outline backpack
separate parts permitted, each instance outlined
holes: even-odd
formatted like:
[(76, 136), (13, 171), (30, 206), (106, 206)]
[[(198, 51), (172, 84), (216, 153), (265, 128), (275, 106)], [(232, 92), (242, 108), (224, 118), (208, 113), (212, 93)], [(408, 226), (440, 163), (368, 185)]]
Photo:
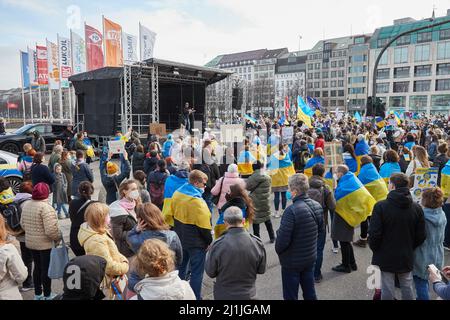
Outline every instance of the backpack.
[(20, 224), (21, 217), (22, 211), (21, 205), (25, 202), (29, 200), (30, 199), (27, 199), (20, 202), (13, 202), (9, 204), (5, 205), (0, 205), (0, 209), (2, 214), (5, 219), (8, 226), (13, 232), (23, 232), (23, 230)]
[(308, 194), (309, 198), (319, 203), (324, 210), (327, 209), (325, 200), (327, 195), (326, 192), (327, 190), (325, 186), (323, 186), (319, 189), (314, 188), (310, 188), (308, 191)]
[(150, 193), (151, 202), (157, 206), (162, 206), (164, 201), (164, 184), (161, 179), (160, 181), (159, 181), (155, 183), (149, 183), (149, 195)]
[(301, 153), (300, 151), (299, 161), (299, 165), (304, 168), (306, 165), (310, 157), (309, 151), (302, 151)]
[(23, 177), (23, 181), (31, 181), (32, 179), (31, 166), (28, 168), (26, 164), (26, 161), (23, 162), (25, 170), (22, 173)]

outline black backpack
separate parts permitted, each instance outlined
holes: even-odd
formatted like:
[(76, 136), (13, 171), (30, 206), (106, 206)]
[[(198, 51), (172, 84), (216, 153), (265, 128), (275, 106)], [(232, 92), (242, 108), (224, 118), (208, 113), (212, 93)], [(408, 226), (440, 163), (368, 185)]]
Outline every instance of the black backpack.
[(13, 202), (9, 204), (5, 205), (0, 205), (0, 209), (2, 214), (5, 219), (7, 224), (12, 231), (15, 232), (19, 232), (23, 231), (20, 224), (21, 217), (22, 211), (21, 205), (25, 202), (29, 200), (30, 199), (27, 199), (20, 202)]

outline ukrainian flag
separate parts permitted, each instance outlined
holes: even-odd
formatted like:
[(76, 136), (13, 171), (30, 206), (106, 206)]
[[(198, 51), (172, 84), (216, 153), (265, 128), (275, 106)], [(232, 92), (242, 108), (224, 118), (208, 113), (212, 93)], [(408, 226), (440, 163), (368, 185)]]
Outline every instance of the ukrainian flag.
[(306, 164), (306, 165), (304, 169), (304, 173), (308, 178), (312, 177), (312, 169), (314, 166), (315, 165), (319, 163), (324, 164), (325, 164), (325, 161), (323, 157), (312, 157)]
[(358, 170), (358, 163), (357, 159), (354, 159), (351, 155), (347, 154), (344, 154), (344, 159), (345, 165), (347, 165), (348, 166), (350, 171), (353, 173), (357, 174)]
[(267, 148), (267, 153), (271, 155), (274, 154), (279, 151), (280, 138), (274, 134), (272, 134), (269, 138)]
[(308, 128), (312, 128), (311, 117), (306, 114), (303, 110), (305, 104), (303, 100), (299, 95), (298, 97), (298, 110), (297, 119), (303, 122)]
[(355, 151), (357, 163), (357, 170), (356, 175), (358, 175), (361, 167), (361, 160), (362, 156), (367, 155), (368, 155), (370, 150), (369, 146), (365, 140), (362, 140), (356, 144)]
[(408, 148), (408, 150), (412, 151), (412, 148), (416, 145), (415, 142), (406, 142), (404, 145), (404, 147)]
[(172, 198), (176, 190), (177, 190), (184, 185), (188, 183), (188, 178), (182, 178), (172, 175), (166, 179), (164, 193), (164, 200), (162, 213), (165, 221), (167, 224), (173, 227), (174, 226), (173, 213), (171, 210), (171, 206)]
[(249, 175), (253, 174), (253, 167), (252, 165), (257, 161), (250, 151), (242, 151), (238, 159), (238, 165), (239, 173), (242, 175)]
[(376, 202), (370, 193), (353, 173), (349, 172), (339, 180), (335, 193), (336, 203), (336, 211), (350, 226), (355, 227), (359, 225), (371, 215), (374, 206)]
[(174, 194), (170, 205), (170, 209), (173, 214), (173, 219), (178, 221), (183, 224), (196, 226), (203, 229), (212, 230), (211, 221), (211, 213), (205, 201), (203, 200), (201, 191), (192, 185), (188, 183), (178, 189)]
[(381, 117), (376, 117), (375, 122), (376, 122), (376, 126), (381, 129), (382, 127), (383, 129), (386, 125), (386, 121)]
[(440, 186), (444, 194), (445, 199), (450, 197), (450, 162), (449, 160), (443, 169), (442, 168), (441, 175), (441, 186)]
[(325, 175), (325, 180), (326, 186), (327, 184), (330, 188), (330, 190), (334, 190), (334, 180), (333, 175), (331, 171), (328, 171)]
[(288, 186), (288, 178), (296, 173), (293, 164), (288, 155), (284, 155), (282, 156), (278, 153), (271, 156), (267, 169), (268, 169), (268, 173), (272, 178), (272, 187), (281, 187)]
[(13, 191), (12, 188), (9, 188), (0, 193), (0, 204), (5, 205), (10, 204), (14, 202), (15, 196)]
[(361, 182), (377, 202), (386, 199), (388, 194), (388, 190), (385, 182), (376, 169), (373, 163), (368, 163), (361, 167), (360, 173), (359, 173), (358, 177)]
[[(221, 211), (217, 222), (214, 228), (214, 236), (215, 240), (219, 238), (225, 233), (227, 229), (225, 225), (224, 218), (224, 211)], [(247, 219), (247, 211), (244, 209), (242, 209), (244, 220), (245, 218), (245, 222), (244, 227), (248, 230), (249, 230), (250, 224), (248, 220)]]
[(389, 184), (389, 180), (392, 175), (397, 173), (401, 173), (402, 172), (399, 164), (397, 163), (387, 162), (389, 163), (385, 163), (381, 166), (379, 174), (383, 178), (386, 183), (386, 185)]

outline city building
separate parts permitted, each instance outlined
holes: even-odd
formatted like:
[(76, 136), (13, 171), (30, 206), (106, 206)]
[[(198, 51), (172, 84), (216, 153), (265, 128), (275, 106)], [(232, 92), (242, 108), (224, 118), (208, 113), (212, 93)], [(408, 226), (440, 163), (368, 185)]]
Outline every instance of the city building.
[[(435, 113), (448, 113), (450, 109), (450, 23), (435, 28), (407, 35), (400, 38), (390, 46), (381, 59), (378, 67), (376, 88), (377, 94), (386, 104), (388, 110)], [(393, 25), (380, 28), (375, 31), (370, 42), (369, 73), (369, 95), (372, 95), (373, 79), (373, 72), (376, 59), (385, 45), (398, 34), (429, 24), (432, 24), (450, 19), (450, 9), (446, 16), (437, 18), (433, 21), (429, 19), (417, 21), (411, 18), (407, 18), (396, 20)]]
[(275, 74), (275, 102), (276, 112), (279, 114), (284, 114), (285, 110), (285, 98), (288, 97), (289, 101), (289, 105), (294, 105), (298, 96), (304, 96), (306, 85), (306, 63), (308, 51), (302, 51), (298, 52), (286, 53), (277, 60)]

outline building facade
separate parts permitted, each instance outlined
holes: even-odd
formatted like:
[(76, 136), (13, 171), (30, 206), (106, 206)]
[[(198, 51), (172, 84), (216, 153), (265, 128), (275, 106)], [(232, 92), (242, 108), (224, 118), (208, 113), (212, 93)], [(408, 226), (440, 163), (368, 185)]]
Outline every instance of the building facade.
[[(439, 27), (401, 37), (389, 47), (381, 59), (378, 67), (376, 88), (377, 94), (386, 104), (388, 110), (419, 112), (425, 112), (430, 114), (443, 113), (449, 113), (450, 109), (450, 23)], [(450, 19), (450, 11), (446, 17), (436, 18), (433, 22), (428, 19), (419, 21), (409, 18), (396, 20), (393, 25), (381, 28), (376, 30), (370, 42), (370, 57), (369, 94), (372, 95), (373, 73), (375, 61), (384, 46), (394, 37), (406, 31), (414, 29), (424, 25)]]

